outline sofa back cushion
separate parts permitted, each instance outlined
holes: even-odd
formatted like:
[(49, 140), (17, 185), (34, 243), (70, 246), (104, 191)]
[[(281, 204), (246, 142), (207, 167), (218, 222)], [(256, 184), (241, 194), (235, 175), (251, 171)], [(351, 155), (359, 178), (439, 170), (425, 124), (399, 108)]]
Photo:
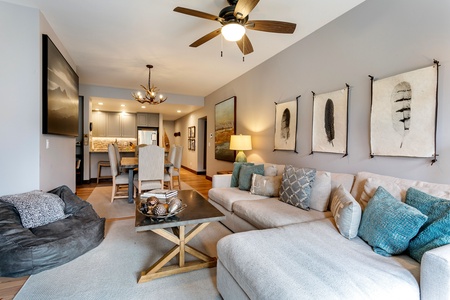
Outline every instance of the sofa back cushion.
[(405, 199), (406, 192), (411, 186), (421, 191), (429, 194), (433, 196), (450, 200), (450, 185), (446, 184), (439, 184), (413, 180), (405, 179), (389, 176), (381, 175), (373, 173), (367, 172), (361, 172), (357, 173), (353, 187), (350, 192), (357, 201), (359, 201), (362, 206), (363, 211), (367, 203), (360, 202), (361, 197), (364, 191), (364, 187), (366, 182), (368, 178), (374, 178), (387, 184), (382, 185), (385, 189), (388, 184), (391, 185), (395, 184), (400, 188), (402, 196), (402, 200), (404, 203)]

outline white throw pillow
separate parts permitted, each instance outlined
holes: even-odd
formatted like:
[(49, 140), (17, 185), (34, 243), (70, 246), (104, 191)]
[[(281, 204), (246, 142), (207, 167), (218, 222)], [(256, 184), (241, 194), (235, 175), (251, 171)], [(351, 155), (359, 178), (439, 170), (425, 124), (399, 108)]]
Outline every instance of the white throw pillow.
[(252, 179), (252, 184), (250, 190), (252, 194), (270, 197), (279, 197), (279, 192), (281, 184), (282, 179), (282, 175), (276, 176), (264, 176), (257, 174), (253, 174)]
[(385, 181), (375, 178), (368, 178), (364, 185), (364, 189), (359, 200), (362, 208), (364, 210), (370, 200), (374, 195), (379, 186), (381, 186), (395, 198), (400, 201), (404, 202), (406, 195), (406, 191), (402, 189), (399, 185), (393, 182), (389, 182)]
[(264, 176), (276, 176), (278, 175), (277, 168), (275, 165), (269, 165), (265, 167), (264, 172)]
[(323, 172), (317, 171), (315, 179), (311, 192), (310, 208), (315, 210), (324, 212), (328, 210), (328, 207), (331, 190), (331, 174), (328, 172)]
[(341, 185), (333, 192), (331, 199), (331, 211), (334, 217), (337, 226), (341, 234), (348, 239), (351, 239), (357, 236), (360, 223), (361, 219), (361, 209), (360, 205), (346, 189)]

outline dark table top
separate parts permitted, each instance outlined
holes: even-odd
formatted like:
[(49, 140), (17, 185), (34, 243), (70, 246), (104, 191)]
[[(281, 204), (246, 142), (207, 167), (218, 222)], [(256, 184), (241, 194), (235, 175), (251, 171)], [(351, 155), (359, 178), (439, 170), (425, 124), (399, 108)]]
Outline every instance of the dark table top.
[(136, 197), (135, 202), (136, 207), (135, 214), (135, 223), (136, 231), (145, 231), (154, 229), (167, 228), (210, 222), (224, 220), (225, 216), (211, 204), (200, 194), (196, 191), (192, 190), (179, 190), (177, 197), (182, 200), (182, 203), (188, 206), (178, 214), (168, 219), (152, 219), (142, 214), (139, 210), (141, 200), (140, 196)]

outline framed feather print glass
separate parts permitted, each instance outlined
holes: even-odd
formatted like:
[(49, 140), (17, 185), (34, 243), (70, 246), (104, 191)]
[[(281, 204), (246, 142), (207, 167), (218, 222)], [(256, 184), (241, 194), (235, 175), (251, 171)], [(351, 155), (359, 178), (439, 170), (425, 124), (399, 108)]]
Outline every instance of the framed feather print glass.
[(289, 150), (296, 151), (297, 121), (297, 103), (299, 96), (297, 99), (292, 101), (281, 103), (275, 103), (275, 123), (274, 146), (274, 150)]
[(348, 104), (349, 88), (347, 84), (347, 87), (343, 89), (331, 92), (320, 94), (315, 94), (313, 91), (313, 123), (312, 146), (312, 152), (321, 152), (347, 154), (348, 112)]
[(378, 80), (372, 79), (372, 100), (370, 126), (370, 134), (371, 156), (377, 155), (384, 156), (427, 157), (435, 157), (435, 146), (437, 99), (438, 63), (433, 64), (435, 65)]

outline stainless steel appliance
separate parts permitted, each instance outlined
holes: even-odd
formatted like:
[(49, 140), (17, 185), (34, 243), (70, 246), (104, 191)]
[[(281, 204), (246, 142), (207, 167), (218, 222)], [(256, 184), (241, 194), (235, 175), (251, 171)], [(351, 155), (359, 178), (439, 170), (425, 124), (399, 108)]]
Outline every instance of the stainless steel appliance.
[(137, 141), (138, 145), (144, 144), (151, 145), (158, 145), (158, 139), (159, 141), (158, 134), (158, 128), (142, 127), (138, 127), (137, 136)]

